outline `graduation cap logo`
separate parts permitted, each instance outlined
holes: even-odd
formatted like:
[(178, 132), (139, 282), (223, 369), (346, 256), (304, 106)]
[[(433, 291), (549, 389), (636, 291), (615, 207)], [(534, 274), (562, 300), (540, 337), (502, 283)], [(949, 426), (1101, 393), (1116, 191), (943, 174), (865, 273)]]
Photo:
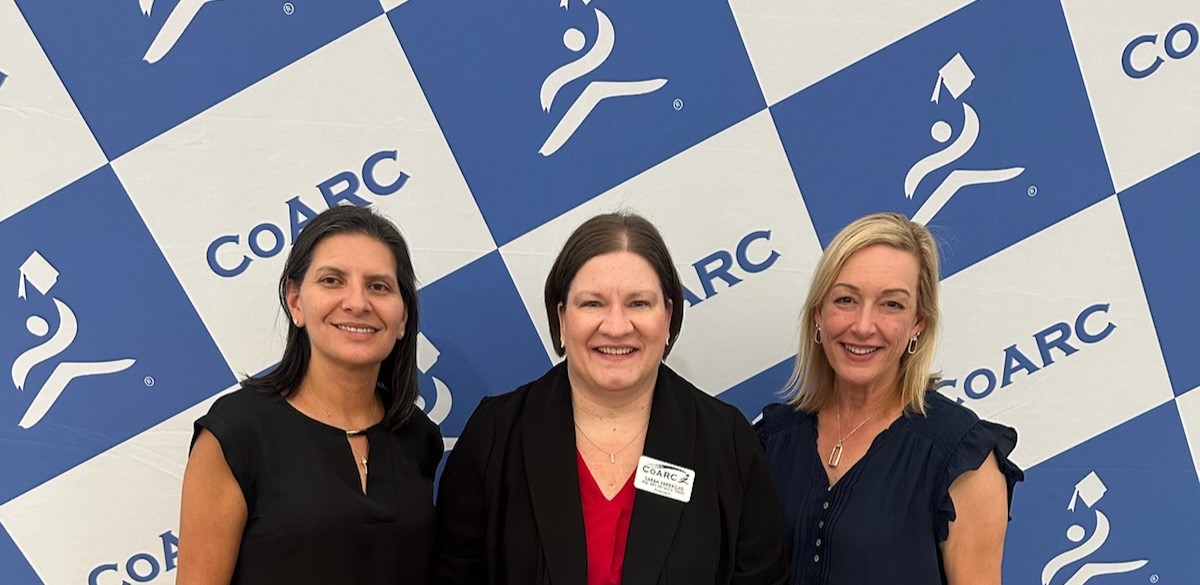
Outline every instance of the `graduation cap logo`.
[(1094, 470), (1076, 484), (1071, 500), (1068, 506), (1068, 511), (1074, 511), (1077, 500), (1082, 499), (1085, 504), (1088, 508), (1094, 507), (1105, 494), (1107, 490), (1106, 486)]
[(944, 86), (954, 99), (958, 99), (971, 85), (975, 77), (974, 73), (959, 52), (940, 69), (931, 99), (933, 103), (938, 103), (942, 87)]
[(419, 333), (417, 343), (417, 361), (418, 367), (421, 373), (427, 373), (436, 363), (440, 356), (440, 352), (433, 344), (423, 333)]
[(39, 252), (34, 251), (19, 268), (20, 276), (18, 291), (18, 298), (25, 299), (27, 295), (27, 283), (32, 285), (37, 291), (44, 295), (56, 284), (59, 273)]

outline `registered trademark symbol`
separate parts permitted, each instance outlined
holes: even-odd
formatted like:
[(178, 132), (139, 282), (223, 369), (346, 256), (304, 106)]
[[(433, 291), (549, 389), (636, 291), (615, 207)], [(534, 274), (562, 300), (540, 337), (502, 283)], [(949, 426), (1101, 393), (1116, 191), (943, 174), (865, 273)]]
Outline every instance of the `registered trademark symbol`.
[(678, 111), (682, 110), (684, 104), (682, 99), (677, 98), (673, 100), (672, 105), (675, 110)]
[(155, 384), (155, 380), (154, 378), (150, 376), (146, 376), (143, 380), (144, 385), (149, 388), (149, 387), (153, 387)]
[(1159, 575), (1157, 574), (1152, 574), (1150, 577), (1150, 582), (1153, 583), (1157, 583), (1159, 580)]
[(1030, 185), (1027, 190), (1027, 193), (1029, 197), (1033, 197), (1037, 195), (1038, 191), (1037, 187), (1034, 185)]
[(295, 10), (294, 5), (290, 2), (285, 2), (283, 5), (283, 12), (287, 15), (292, 15)]

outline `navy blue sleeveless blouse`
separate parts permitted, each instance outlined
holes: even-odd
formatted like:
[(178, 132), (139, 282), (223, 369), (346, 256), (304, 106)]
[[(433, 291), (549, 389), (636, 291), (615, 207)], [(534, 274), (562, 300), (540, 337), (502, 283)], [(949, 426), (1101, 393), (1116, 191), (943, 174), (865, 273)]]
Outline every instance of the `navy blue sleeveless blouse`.
[(979, 419), (973, 412), (932, 391), (926, 396), (926, 415), (903, 415), (876, 437), (865, 455), (831, 488), (816, 447), (818, 417), (778, 403), (765, 407), (763, 419), (755, 426), (780, 500), (785, 530), (785, 548), (790, 558), (792, 585), (860, 585), (877, 583), (924, 585), (946, 583), (939, 545), (948, 535), (948, 523), (955, 518), (954, 506), (949, 496), (949, 485), (962, 473), (979, 468), (989, 453), (994, 453), (1008, 485), (1009, 505), (1015, 483), (1023, 479), (1023, 472), (1007, 458), (1017, 443), (1015, 429)]

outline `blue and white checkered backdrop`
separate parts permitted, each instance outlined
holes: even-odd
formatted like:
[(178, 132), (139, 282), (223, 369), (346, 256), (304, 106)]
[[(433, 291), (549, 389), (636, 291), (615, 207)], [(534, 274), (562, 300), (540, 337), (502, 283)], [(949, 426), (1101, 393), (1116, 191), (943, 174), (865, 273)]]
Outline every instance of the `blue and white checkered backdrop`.
[(598, 212), (633, 208), (661, 226), (689, 290), (683, 334), (668, 363), (753, 419), (785, 381), (795, 349), (798, 311), (821, 247), (850, 219), (876, 210), (896, 210), (928, 225), (943, 243), (945, 332), (936, 363), (947, 379), (941, 391), (1022, 435), (1014, 459), (1029, 472), (1016, 494), (1004, 563), (1006, 584), (1200, 583), (1200, 344), (1200, 228), (1200, 4), (1193, 0), (716, 1), (652, 0), (404, 1), (0, 0), (0, 281), (0, 365), (12, 375), (0, 385), (0, 582), (84, 584), (172, 583), (175, 576), (180, 482), (193, 420), (244, 373), (261, 372), (280, 355), (285, 322), (272, 293), (286, 251), (305, 220), (332, 204), (373, 206), (398, 223), (411, 243), (422, 288), (422, 403), (451, 446), (478, 399), (532, 379), (554, 362), (538, 292), (554, 253), (579, 221)]

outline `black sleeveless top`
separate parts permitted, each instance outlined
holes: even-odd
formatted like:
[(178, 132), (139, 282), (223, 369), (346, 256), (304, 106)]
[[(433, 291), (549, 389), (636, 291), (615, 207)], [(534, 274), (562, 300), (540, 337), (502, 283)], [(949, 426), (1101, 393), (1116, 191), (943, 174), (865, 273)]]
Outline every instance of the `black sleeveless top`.
[(1008, 485), (1008, 499), (1010, 506), (1013, 487), (1024, 473), (1007, 459), (1017, 442), (1014, 429), (979, 419), (973, 412), (931, 391), (926, 395), (926, 415), (904, 415), (876, 437), (865, 455), (831, 488), (816, 447), (817, 416), (780, 404), (769, 405), (756, 427), (781, 503), (785, 532), (785, 546), (790, 558), (792, 585), (857, 585), (877, 583), (924, 585), (946, 583), (938, 544), (948, 536), (948, 524), (956, 517), (948, 488), (963, 472), (978, 469), (989, 453), (994, 453)]
[(366, 494), (362, 490), (359, 474), (344, 432), (305, 416), (276, 394), (244, 388), (218, 399), (207, 414), (196, 421), (193, 441), (203, 427), (218, 439), (227, 462), (241, 488), (248, 507), (248, 515), (232, 580), (232, 584), (315, 584), (344, 583), (367, 584), (428, 583), (434, 533), (433, 477), (442, 453), (442, 441), (437, 427), (418, 410), (398, 432), (377, 424), (365, 432), (370, 445)]

